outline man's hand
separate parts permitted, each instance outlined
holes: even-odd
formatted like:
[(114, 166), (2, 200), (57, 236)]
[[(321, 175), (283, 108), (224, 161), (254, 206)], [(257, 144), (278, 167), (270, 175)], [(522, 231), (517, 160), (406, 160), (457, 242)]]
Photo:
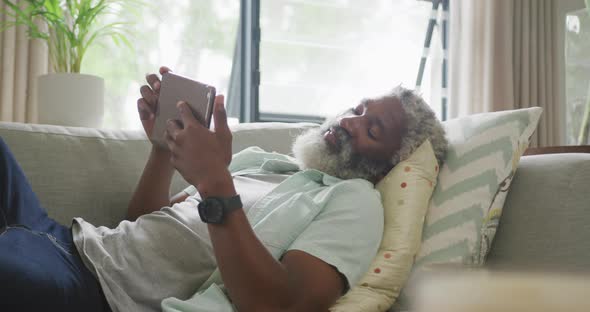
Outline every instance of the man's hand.
[[(140, 88), (141, 98), (137, 100), (137, 106), (140, 118), (145, 132), (150, 139), (152, 136), (155, 123), (155, 114), (157, 110), (159, 94), (160, 92), (161, 82), (156, 74), (150, 74), (146, 76), (147, 85), (145, 85)], [(171, 71), (168, 67), (162, 66), (159, 70), (161, 75)]]
[(171, 153), (171, 163), (185, 179), (185, 180), (198, 188), (204, 182), (212, 184), (231, 181), (227, 167), (231, 160), (231, 149), (232, 135), (227, 123), (227, 118), (224, 106), (224, 97), (220, 95), (215, 97), (214, 111), (213, 115), (215, 126), (213, 132), (202, 125), (198, 120), (201, 116), (195, 117), (187, 103), (179, 102), (177, 106), (182, 119), (182, 126), (176, 120), (168, 120), (166, 134), (166, 140)]
[[(171, 205), (169, 193), (170, 189), (170, 185), (174, 170), (169, 160), (171, 154), (165, 149), (152, 145), (152, 150), (139, 182), (128, 206), (127, 220), (135, 220), (140, 216), (160, 209), (161, 207)], [(149, 85), (142, 86), (140, 90), (142, 97), (137, 102), (137, 106), (141, 121), (145, 132), (150, 139), (152, 135), (155, 124), (155, 115), (157, 108), (161, 82), (156, 74), (146, 75), (146, 79)], [(159, 74), (165, 74), (171, 70), (166, 67), (160, 67)]]

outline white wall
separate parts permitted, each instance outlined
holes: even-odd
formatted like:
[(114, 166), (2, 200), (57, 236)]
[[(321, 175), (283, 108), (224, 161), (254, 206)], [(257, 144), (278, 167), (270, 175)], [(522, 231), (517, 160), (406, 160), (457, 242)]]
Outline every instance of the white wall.
[[(566, 13), (572, 11), (584, 8), (585, 7), (584, 0), (555, 0), (555, 6), (554, 19), (557, 24), (556, 44), (557, 60), (556, 68), (559, 79), (557, 80), (559, 93), (558, 94), (559, 104), (561, 107), (561, 114), (562, 128), (565, 128), (565, 110), (566, 106), (565, 85), (565, 48), (564, 44), (565, 32), (565, 19)], [(560, 134), (561, 138), (560, 145), (565, 145), (566, 141), (565, 134), (565, 129), (562, 129)]]

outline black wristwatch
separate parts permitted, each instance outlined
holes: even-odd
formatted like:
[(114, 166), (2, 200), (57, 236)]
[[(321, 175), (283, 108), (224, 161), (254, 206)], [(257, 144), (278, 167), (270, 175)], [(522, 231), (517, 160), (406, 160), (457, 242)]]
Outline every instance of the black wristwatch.
[(201, 201), (198, 205), (198, 210), (201, 220), (206, 223), (221, 224), (224, 220), (226, 215), (230, 212), (234, 210), (242, 208), (242, 203), (239, 194), (231, 197), (209, 197)]

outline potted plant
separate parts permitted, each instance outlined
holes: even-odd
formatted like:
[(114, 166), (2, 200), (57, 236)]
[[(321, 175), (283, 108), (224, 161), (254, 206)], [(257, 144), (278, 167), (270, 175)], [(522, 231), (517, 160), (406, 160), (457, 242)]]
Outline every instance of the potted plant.
[(104, 95), (104, 79), (95, 76), (80, 74), (85, 53), (100, 38), (109, 37), (117, 43), (123, 43), (130, 46), (125, 34), (125, 22), (111, 21), (107, 22), (108, 16), (122, 8), (124, 2), (130, 2), (121, 0), (0, 0), (7, 6), (3, 13), (10, 17), (0, 25), (0, 30), (15, 26), (25, 26), (30, 39), (42, 39), (47, 43), (52, 73), (38, 77), (38, 99), (39, 123), (45, 123), (75, 126), (100, 127), (102, 123)]

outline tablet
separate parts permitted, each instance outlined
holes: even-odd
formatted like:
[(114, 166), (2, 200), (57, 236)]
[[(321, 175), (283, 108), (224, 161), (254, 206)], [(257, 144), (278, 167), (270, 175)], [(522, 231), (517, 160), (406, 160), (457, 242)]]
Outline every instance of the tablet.
[(202, 83), (173, 73), (163, 73), (162, 78), (160, 92), (157, 109), (155, 115), (155, 123), (154, 130), (151, 141), (158, 146), (168, 149), (165, 139), (165, 133), (168, 119), (182, 120), (176, 105), (179, 101), (183, 101), (187, 103), (198, 120), (202, 122), (205, 127), (209, 128), (210, 125), (216, 91), (214, 87)]

